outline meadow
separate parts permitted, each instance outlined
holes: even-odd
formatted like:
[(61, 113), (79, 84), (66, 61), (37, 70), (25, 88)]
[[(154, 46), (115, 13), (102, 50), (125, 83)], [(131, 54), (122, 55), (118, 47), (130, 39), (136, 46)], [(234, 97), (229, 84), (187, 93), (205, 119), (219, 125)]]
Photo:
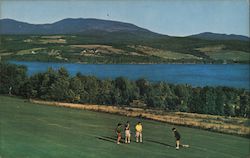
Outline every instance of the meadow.
[[(181, 134), (183, 144), (190, 144), (190, 148), (183, 148), (176, 150), (173, 136), (171, 132), (172, 125), (160, 122), (133, 117), (129, 117), (112, 114), (62, 107), (57, 107), (31, 103), (27, 100), (21, 99), (14, 97), (0, 96), (1, 138), (0, 158), (15, 158), (30, 157), (34, 158), (45, 157), (68, 157), (86, 157), (90, 158), (99, 157), (107, 158), (120, 157), (120, 158), (127, 157), (131, 158), (138, 157), (151, 158), (155, 157), (178, 158), (182, 157), (189, 158), (201, 157), (205, 158), (247, 158), (249, 155), (249, 139), (241, 137), (218, 133), (197, 129), (179, 126), (175, 126)], [(144, 140), (143, 144), (138, 144), (134, 142), (134, 137), (132, 137), (132, 143), (117, 145), (115, 142), (116, 136), (114, 130), (118, 122), (125, 123), (128, 119), (131, 123), (132, 127), (132, 135), (134, 135), (134, 126), (137, 121), (141, 121), (143, 125), (143, 134)]]

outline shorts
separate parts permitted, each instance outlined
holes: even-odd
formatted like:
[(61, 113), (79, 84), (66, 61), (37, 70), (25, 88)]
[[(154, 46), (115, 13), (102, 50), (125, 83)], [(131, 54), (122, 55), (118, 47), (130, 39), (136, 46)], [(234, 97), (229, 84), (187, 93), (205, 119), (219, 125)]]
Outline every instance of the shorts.
[(125, 130), (125, 135), (126, 137), (130, 137), (131, 136), (130, 131), (131, 130)]
[(142, 132), (140, 132), (136, 131), (136, 137), (142, 137)]
[(117, 133), (117, 137), (120, 138), (121, 138), (122, 134), (121, 136), (121, 133)]

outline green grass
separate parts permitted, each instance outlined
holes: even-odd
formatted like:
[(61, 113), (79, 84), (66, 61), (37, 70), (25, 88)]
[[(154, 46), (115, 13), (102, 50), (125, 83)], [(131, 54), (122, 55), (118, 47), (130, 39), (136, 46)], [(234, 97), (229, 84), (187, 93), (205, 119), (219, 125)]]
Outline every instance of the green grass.
[(243, 61), (248, 61), (250, 57), (250, 54), (246, 52), (238, 51), (231, 51), (223, 50), (221, 51), (209, 53), (206, 54), (208, 55), (213, 59), (220, 60), (218, 59), (223, 60), (228, 60)]
[(133, 48), (138, 51), (143, 52), (143, 53), (148, 55), (152, 55), (165, 59), (172, 59), (176, 60), (181, 59), (197, 59), (195, 60), (201, 59), (196, 56), (190, 54), (186, 54), (170, 51), (166, 50), (162, 50), (149, 47), (145, 46), (134, 46)]
[[(128, 118), (123, 116), (80, 110), (48, 106), (29, 103), (26, 100), (3, 96), (0, 96), (0, 119), (1, 121), (0, 158), (20, 158), (27, 157), (36, 158), (40, 157), (67, 158), (71, 157), (76, 158), (82, 157), (109, 158), (118, 157), (123, 158), (134, 158), (136, 157), (151, 158), (155, 157), (160, 158), (178, 158), (182, 157), (189, 158), (201, 157), (212, 158), (218, 157), (219, 158), (247, 158), (249, 155), (249, 140), (245, 138), (206, 131), (197, 129), (182, 127), (177, 127), (182, 136), (182, 142), (191, 146), (190, 148), (181, 148), (178, 152), (174, 147), (174, 139), (171, 131), (172, 125), (149, 120), (141, 120), (138, 118)], [(144, 144), (138, 144), (134, 142), (134, 137), (132, 144), (123, 144), (119, 145), (115, 144), (115, 136), (114, 129), (119, 121), (124, 123), (129, 119), (133, 127), (138, 120), (142, 121), (144, 129)], [(134, 136), (134, 127), (132, 130)]]

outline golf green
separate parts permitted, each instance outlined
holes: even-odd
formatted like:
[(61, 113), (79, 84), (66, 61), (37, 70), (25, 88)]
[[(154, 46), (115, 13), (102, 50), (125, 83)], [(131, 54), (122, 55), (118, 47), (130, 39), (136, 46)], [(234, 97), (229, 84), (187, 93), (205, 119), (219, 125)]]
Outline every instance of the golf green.
[[(207, 158), (247, 158), (249, 155), (249, 139), (241, 137), (217, 133), (191, 128), (176, 126), (182, 137), (181, 142), (184, 144), (189, 144), (190, 148), (182, 148), (179, 150), (175, 150), (175, 140), (171, 131), (173, 125), (149, 120), (96, 112), (88, 111), (66, 108), (41, 105), (30, 103), (26, 100), (20, 99), (13, 97), (0, 96), (0, 117), (1, 121), (0, 132), (0, 158), (43, 158), (47, 157), (60, 158), (77, 158), (81, 157), (92, 158), (113, 158), (117, 157), (122, 158), (133, 158), (137, 157), (144, 158), (194, 158), (198, 157)], [(116, 144), (116, 137), (115, 130), (117, 123), (124, 123), (129, 120), (132, 128), (132, 140), (131, 144)], [(134, 136), (134, 126), (137, 121), (141, 121), (143, 125), (143, 143), (136, 143)]]

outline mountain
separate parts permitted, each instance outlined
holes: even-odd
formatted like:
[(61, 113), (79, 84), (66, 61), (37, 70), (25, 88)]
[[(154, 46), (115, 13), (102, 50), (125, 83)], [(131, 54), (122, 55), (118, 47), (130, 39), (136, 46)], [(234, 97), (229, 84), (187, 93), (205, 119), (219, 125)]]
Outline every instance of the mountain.
[(69, 18), (50, 24), (31, 24), (14, 20), (10, 19), (1, 19), (0, 22), (0, 34), (10, 34), (14, 35), (23, 34), (40, 34), (44, 35), (59, 34), (82, 34), (100, 32), (104, 32), (108, 33), (113, 32), (138, 33), (142, 34), (159, 35), (156, 33), (154, 33), (148, 30), (129, 23), (120, 22), (116, 21), (105, 20), (95, 19), (89, 19), (79, 18), (75, 19)]
[[(48, 61), (94, 63), (183, 63), (220, 63), (224, 62), (231, 63), (249, 63), (249, 54), (250, 50), (249, 43), (249, 38), (243, 36), (206, 33), (184, 37), (174, 37), (155, 33), (132, 24), (115, 21), (95, 19), (82, 19), (84, 18), (74, 19), (69, 18), (50, 24), (31, 24), (10, 19), (4, 19), (0, 20), (0, 33), (1, 37), (0, 60)], [(17, 35), (25, 35), (23, 36), (15, 36)]]
[[(160, 38), (164, 36), (164, 38), (170, 36), (158, 34), (144, 28), (139, 27), (133, 24), (116, 21), (96, 19), (90, 18), (68, 18), (49, 24), (32, 24), (24, 22), (17, 21), (12, 19), (0, 19), (0, 34), (5, 35), (18, 35), (23, 34), (34, 35), (32, 34), (38, 35), (42, 35), (65, 34), (78, 34), (105, 35), (108, 33), (114, 33), (115, 35), (130, 36), (136, 36), (141, 39), (152, 37), (158, 37)], [(231, 35), (206, 32), (198, 34), (189, 36), (188, 37), (201, 39), (208, 40), (234, 40), (249, 41), (250, 38), (245, 36), (230, 34)]]
[(250, 39), (250, 38), (245, 36), (232, 34), (229, 35), (225, 34), (213, 33), (209, 32), (206, 32), (202, 33), (194, 35), (189, 36), (187, 37), (199, 38), (197, 39), (213, 40), (234, 40), (249, 41)]

